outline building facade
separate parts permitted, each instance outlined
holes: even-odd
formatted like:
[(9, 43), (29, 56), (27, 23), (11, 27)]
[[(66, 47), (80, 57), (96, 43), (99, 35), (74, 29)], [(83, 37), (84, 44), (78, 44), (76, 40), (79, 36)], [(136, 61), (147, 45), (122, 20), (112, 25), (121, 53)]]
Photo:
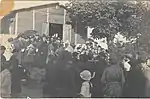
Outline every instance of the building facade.
[(69, 17), (66, 10), (63, 6), (58, 3), (49, 3), (51, 4), (46, 4), (42, 5), (34, 6), (27, 8), (23, 8), (17, 9), (13, 11), (8, 15), (4, 17), (1, 21), (1, 32), (4, 33), (8, 33), (18, 35), (16, 34), (22, 33), (27, 30), (34, 30), (39, 31), (37, 32), (41, 34), (52, 35), (56, 33), (57, 33), (61, 39), (65, 42), (68, 41), (72, 43), (84, 43), (87, 37), (86, 34), (86, 29), (83, 27), (79, 25), (77, 25), (75, 29), (73, 28), (72, 28), (71, 24), (66, 24), (69, 23), (70, 23)]

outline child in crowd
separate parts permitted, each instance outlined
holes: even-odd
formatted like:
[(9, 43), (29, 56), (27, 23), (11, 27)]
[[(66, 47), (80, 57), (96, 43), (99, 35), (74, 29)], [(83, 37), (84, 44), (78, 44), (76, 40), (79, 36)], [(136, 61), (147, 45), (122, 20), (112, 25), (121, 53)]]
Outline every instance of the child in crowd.
[(95, 73), (92, 75), (94, 76), (92, 76), (90, 71), (86, 70), (82, 71), (80, 74), (81, 79), (82, 77), (83, 82), (81, 87), (80, 96), (81, 97), (90, 98), (91, 96), (92, 88), (93, 86), (91, 82), (90, 82), (93, 77), (94, 79)]

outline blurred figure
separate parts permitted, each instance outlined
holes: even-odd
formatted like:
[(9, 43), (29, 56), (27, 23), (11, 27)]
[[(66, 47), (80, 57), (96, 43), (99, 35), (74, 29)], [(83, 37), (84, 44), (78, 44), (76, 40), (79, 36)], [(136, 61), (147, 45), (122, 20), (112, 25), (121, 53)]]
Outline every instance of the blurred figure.
[(105, 59), (106, 57), (104, 53), (99, 53), (98, 57), (97, 58), (98, 61), (94, 62), (93, 63), (95, 64), (91, 64), (94, 69), (94, 70), (96, 74), (94, 78), (92, 80), (93, 88), (92, 92), (93, 90), (92, 94), (92, 98), (96, 98), (103, 97), (103, 84), (99, 81), (101, 81), (102, 75), (104, 71), (107, 66), (107, 63)]
[(148, 97), (146, 98), (150, 97), (150, 75), (149, 77), (150, 73), (150, 57), (149, 57), (146, 62), (145, 69), (145, 76), (147, 79), (146, 84), (145, 97)]
[[(142, 56), (140, 56), (141, 64), (140, 65), (141, 65), (141, 69), (144, 76), (143, 78), (144, 81), (143, 83), (143, 85), (140, 85), (139, 87), (144, 87), (143, 90), (142, 89), (140, 89), (143, 92), (143, 95), (141, 94), (142, 96), (147, 98), (150, 97), (150, 66), (149, 66), (150, 65), (149, 63), (149, 58), (147, 57), (148, 56), (143, 54)], [(145, 80), (144, 80), (145, 79)], [(142, 83), (141, 84), (142, 84)]]
[(71, 53), (71, 55), (74, 51), (73, 47), (70, 45), (70, 42), (66, 42), (65, 45), (65, 50)]
[(101, 81), (104, 85), (104, 97), (121, 97), (122, 95), (122, 91), (125, 81), (125, 79), (123, 71), (121, 67), (119, 66), (117, 56), (116, 56), (112, 54), (111, 56), (110, 54), (110, 66), (105, 69), (101, 79)]
[(21, 81), (22, 77), (21, 73), (22, 73), (19, 67), (18, 68), (19, 63), (18, 56), (19, 52), (16, 48), (14, 51), (13, 49), (13, 54), (10, 59), (11, 64), (13, 67), (11, 70), (11, 86), (12, 84), (11, 89), (11, 96), (14, 98), (20, 97), (19, 96), (21, 92)]
[(0, 93), (2, 98), (10, 98), (11, 96), (11, 75), (10, 71), (12, 68), (12, 66), (9, 61), (4, 63), (6, 64), (5, 65), (1, 65), (1, 66), (0, 70), (1, 68), (0, 75)]
[(127, 76), (128, 82), (128, 89), (125, 91), (127, 92), (126, 97), (134, 97), (132, 98), (144, 97), (145, 93), (145, 87), (146, 79), (144, 75), (143, 70), (142, 64), (146, 62), (146, 57), (142, 55), (142, 56), (143, 57), (139, 56), (138, 60), (134, 61), (136, 62), (132, 61), (130, 62), (132, 67), (130, 72), (128, 74), (128, 78)]
[(0, 61), (2, 68), (3, 66), (4, 65), (6, 61), (6, 57), (4, 55), (6, 49), (4, 45), (3, 47), (1, 44), (0, 49)]

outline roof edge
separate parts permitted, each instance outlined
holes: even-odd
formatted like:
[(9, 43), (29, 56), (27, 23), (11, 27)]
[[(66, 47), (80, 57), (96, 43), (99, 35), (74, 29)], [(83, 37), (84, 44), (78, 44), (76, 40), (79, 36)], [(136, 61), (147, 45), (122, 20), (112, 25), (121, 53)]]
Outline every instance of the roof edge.
[(59, 3), (49, 3), (51, 4), (47, 4), (36, 6), (26, 8), (22, 8), (13, 10), (11, 11), (14, 12), (25, 10), (28, 10), (41, 7), (48, 6), (53, 6), (58, 5), (59, 7)]

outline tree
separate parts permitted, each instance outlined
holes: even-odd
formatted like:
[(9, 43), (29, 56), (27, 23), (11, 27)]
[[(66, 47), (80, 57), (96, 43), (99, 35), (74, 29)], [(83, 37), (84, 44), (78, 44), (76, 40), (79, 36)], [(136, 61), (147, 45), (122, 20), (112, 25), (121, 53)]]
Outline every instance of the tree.
[(70, 6), (67, 6), (70, 14), (70, 17), (73, 23), (77, 23), (86, 26), (84, 27), (89, 26), (95, 29), (92, 32), (92, 36), (95, 38), (100, 38), (107, 37), (108, 45), (109, 46), (110, 46), (113, 40), (115, 35), (119, 32), (130, 40), (133, 38), (136, 38), (138, 33), (143, 34), (146, 32), (141, 30), (147, 29), (146, 26), (143, 26), (145, 15), (146, 11), (147, 13), (147, 8), (145, 4), (141, 2), (133, 3), (135, 2), (128, 1), (124, 2), (118, 1), (113, 1), (107, 2), (109, 1), (103, 2), (98, 0), (94, 0), (92, 1), (72, 1), (70, 4)]

